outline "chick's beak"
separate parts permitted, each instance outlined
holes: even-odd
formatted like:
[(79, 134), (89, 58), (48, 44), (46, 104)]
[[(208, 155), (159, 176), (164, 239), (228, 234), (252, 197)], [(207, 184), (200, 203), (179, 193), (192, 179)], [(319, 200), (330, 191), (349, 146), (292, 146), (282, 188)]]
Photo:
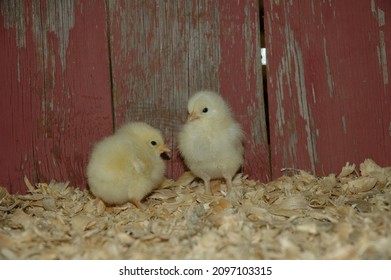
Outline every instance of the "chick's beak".
[(168, 145), (164, 144), (159, 147), (159, 151), (162, 153), (168, 153), (172, 151), (166, 146)]
[(193, 121), (197, 119), (199, 119), (199, 115), (197, 115), (194, 111), (190, 113), (188, 119), (188, 121)]

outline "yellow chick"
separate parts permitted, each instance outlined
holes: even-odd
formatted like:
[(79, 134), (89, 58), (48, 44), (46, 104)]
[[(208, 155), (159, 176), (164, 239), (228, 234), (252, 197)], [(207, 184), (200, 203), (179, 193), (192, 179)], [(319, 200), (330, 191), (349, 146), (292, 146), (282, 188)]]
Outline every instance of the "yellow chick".
[(200, 91), (191, 97), (188, 102), (188, 107), (189, 117), (187, 122), (182, 128), (178, 136), (178, 148), (187, 166), (195, 175), (204, 181), (205, 189), (205, 193), (210, 193), (209, 183), (211, 179), (222, 178), (226, 180), (228, 192), (232, 185), (232, 179), (243, 163), (243, 144), (242, 146), (243, 133), (240, 125), (233, 117), (230, 108), (220, 95), (216, 93), (208, 91)]
[(123, 126), (114, 134), (98, 142), (93, 148), (87, 168), (87, 178), (90, 189), (93, 194), (109, 204), (121, 204), (130, 201), (138, 207), (142, 208), (140, 201), (163, 181), (165, 172), (165, 164), (160, 154), (170, 151), (164, 142), (161, 132), (145, 123), (139, 122), (132, 122)]

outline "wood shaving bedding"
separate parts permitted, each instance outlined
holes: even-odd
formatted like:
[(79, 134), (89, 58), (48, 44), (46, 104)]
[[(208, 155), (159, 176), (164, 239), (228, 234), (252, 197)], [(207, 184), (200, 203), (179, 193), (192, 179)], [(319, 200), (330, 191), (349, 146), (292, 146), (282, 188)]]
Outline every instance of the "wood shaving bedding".
[(10, 195), (5, 188), (0, 187), (0, 259), (7, 259), (391, 259), (391, 167), (383, 168), (368, 158), (357, 169), (353, 163), (344, 166), (339, 175), (331, 174), (325, 177), (318, 178), (302, 170), (283, 169), (283, 176), (266, 184), (252, 180), (239, 173), (233, 180), (234, 187), (232, 192), (226, 194), (226, 187), (221, 180), (212, 181), (211, 188), (213, 195), (204, 194), (203, 183), (194, 179), (190, 173), (186, 173), (176, 181), (166, 180), (160, 189), (156, 190), (144, 200), (145, 210), (140, 210), (130, 203), (109, 208), (100, 200), (95, 198), (86, 190), (81, 190), (60, 182), (40, 183), (34, 186), (26, 179), (26, 185), (29, 191), (28, 195)]

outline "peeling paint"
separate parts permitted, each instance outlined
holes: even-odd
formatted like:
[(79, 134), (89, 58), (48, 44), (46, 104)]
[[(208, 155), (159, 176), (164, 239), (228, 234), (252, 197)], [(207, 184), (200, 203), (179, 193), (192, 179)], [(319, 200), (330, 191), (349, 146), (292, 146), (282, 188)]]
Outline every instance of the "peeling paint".
[(249, 118), (250, 124), (250, 128), (252, 140), (252, 143), (259, 145), (267, 143), (266, 136), (263, 132), (263, 130), (267, 130), (262, 126), (262, 116), (260, 115), (259, 108), (260, 108), (259, 104), (252, 103), (248, 105), (247, 106), (247, 113)]
[(371, 0), (371, 11), (373, 15), (376, 15), (376, 5), (375, 0)]
[(14, 28), (16, 32), (16, 44), (18, 48), (26, 48), (26, 29), (24, 5), (24, 0), (4, 0), (0, 2), (1, 6), (1, 13), (3, 17), (4, 21), (4, 28), (9, 29)]
[(280, 64), (277, 74), (277, 89), (276, 102), (277, 100), (276, 117), (277, 123), (275, 133), (276, 136), (283, 136), (284, 134), (284, 129), (283, 129), (285, 122), (285, 114), (283, 104), (284, 95), (283, 90), (283, 81), (284, 71), (280, 68), (281, 66)]
[[(47, 34), (44, 34), (44, 38), (37, 33), (42, 33), (47, 27), (47, 31), (54, 32), (58, 38), (59, 42), (59, 54), (63, 72), (66, 67), (66, 51), (69, 44), (69, 31), (73, 28), (75, 23), (74, 12), (74, 4), (73, 0), (58, 0), (54, 1), (46, 1), (46, 13), (42, 14), (40, 10), (41, 6), (40, 1), (32, 1), (32, 28), (34, 39), (41, 39), (44, 41), (35, 40), (38, 49), (42, 50), (41, 44), (47, 44)], [(26, 18), (24, 5), (25, 1), (21, 0), (5, 0), (1, 2), (1, 13), (4, 19), (4, 25), (5, 29), (15, 28), (16, 32), (16, 45), (18, 49), (22, 48), (26, 48)], [(18, 81), (20, 81), (20, 60), (18, 57)], [(46, 27), (42, 25), (42, 19), (41, 17), (46, 15)]]
[(42, 36), (43, 31), (42, 22), (41, 17), (42, 19), (41, 6), (41, 1), (39, 0), (33, 0), (32, 3), (32, 10), (31, 14), (32, 28), (33, 41), (36, 43), (36, 47), (38, 52), (41, 53), (43, 52), (43, 46), (42, 48), (43, 43)]
[(379, 8), (378, 9), (378, 23), (379, 27), (381, 27), (385, 25), (385, 12)]
[(309, 156), (312, 170), (315, 174), (315, 163), (318, 159), (316, 149), (316, 134), (312, 131), (311, 124), (312, 118), (308, 104), (307, 100), (307, 96), (305, 84), (305, 79), (304, 66), (301, 48), (300, 47), (296, 40), (294, 46), (296, 51), (293, 53), (295, 64), (295, 79), (299, 105), (299, 110), (300, 114), (306, 122), (305, 129), (307, 133), (307, 149)]
[(252, 38), (251, 33), (251, 19), (249, 3), (247, 1), (246, 5), (244, 13), (245, 13), (245, 22), (243, 27), (244, 31), (245, 41), (246, 45), (245, 54), (245, 58), (246, 80), (246, 90), (249, 91), (251, 86), (250, 83), (251, 77), (250, 73), (251, 69), (254, 65), (252, 61), (254, 57), (253, 53), (256, 51), (252, 48), (253, 44), (251, 38)]
[(18, 82), (21, 82), (21, 69), (20, 48), (26, 48), (26, 25), (25, 21), (24, 0), (5, 0), (0, 2), (1, 8), (1, 12), (4, 22), (4, 29), (15, 29), (16, 35), (16, 45), (18, 50), (17, 61), (17, 78)]
[[(128, 54), (129, 50), (134, 48), (137, 46), (128, 45), (128, 41), (133, 43), (135, 42), (131, 40), (127, 40), (132, 36), (130, 36), (131, 30), (133, 26), (134, 22), (128, 19), (127, 15), (130, 15), (131, 13), (130, 1), (125, 1), (125, 6), (123, 10), (122, 10), (120, 14), (121, 18), (121, 41), (120, 39), (121, 45), (121, 50), (125, 53), (123, 54)], [(113, 2), (108, 2), (114, 6), (115, 6)]]
[(57, 0), (55, 1), (47, 1), (46, 4), (46, 21), (49, 31), (53, 32), (57, 35), (59, 42), (59, 54), (63, 73), (66, 68), (66, 53), (69, 43), (69, 34), (70, 30), (74, 27), (75, 23), (74, 6), (74, 0)]
[(386, 45), (383, 31), (380, 31), (379, 34), (379, 41), (380, 39), (379, 45), (377, 48), (378, 57), (379, 63), (382, 73), (383, 77), (383, 81), (384, 85), (387, 85), (388, 83), (388, 71), (387, 60)]
[(331, 74), (329, 59), (327, 52), (327, 47), (326, 38), (323, 38), (324, 54), (325, 58), (326, 68), (327, 81), (329, 90), (329, 94), (331, 98), (334, 96), (334, 83), (333, 78)]
[(316, 96), (313, 82), (311, 85), (311, 87), (313, 99), (314, 104), (316, 104)]
[[(285, 79), (287, 83), (287, 87), (290, 97), (293, 93), (292, 86), (295, 85), (298, 99), (298, 103), (300, 116), (305, 120), (305, 129), (307, 136), (306, 144), (312, 171), (315, 172), (315, 164), (318, 160), (316, 149), (316, 132), (312, 130), (311, 124), (313, 121), (307, 99), (307, 94), (305, 82), (304, 62), (301, 47), (295, 38), (294, 32), (287, 23), (284, 28), (285, 37), (287, 41), (286, 46), (281, 61), (278, 66), (277, 77), (277, 105), (276, 116), (277, 124), (275, 133), (282, 136), (283, 134), (285, 120), (284, 111), (282, 103), (284, 96), (283, 88)], [(289, 140), (289, 155), (292, 156), (295, 162), (298, 138), (293, 134), (297, 133), (294, 128), (291, 128), (291, 137)], [(295, 121), (293, 119), (293, 126)]]
[(314, 22), (316, 18), (315, 11), (314, 0), (312, 0), (311, 3), (311, 9), (312, 15), (312, 19)]
[[(269, 71), (269, 92), (271, 123), (271, 135), (272, 167), (275, 175), (281, 166), (302, 167), (310, 171), (315, 168), (318, 175), (324, 172), (338, 172), (338, 162), (343, 162), (347, 156), (357, 160), (361, 154), (369, 154), (387, 163), (387, 157), (384, 152), (390, 150), (387, 141), (391, 139), (391, 125), (389, 115), (389, 91), (390, 60), (388, 0), (352, 1), (345, 2), (324, 0), (320, 1), (311, 0), (294, 2), (294, 6), (290, 7), (287, 1), (281, 1), (281, 7), (275, 7), (268, 26), (272, 26), (274, 53), (270, 56)], [(362, 102), (375, 105), (379, 108), (374, 112), (363, 111), (358, 114), (357, 108), (362, 108)], [(379, 146), (370, 145), (374, 134), (379, 140)], [(336, 156), (330, 158), (330, 146), (336, 151)], [(354, 26), (363, 32), (351, 32)], [(331, 113), (336, 126), (329, 122)], [(357, 128), (362, 128), (369, 133), (365, 135)], [(270, 12), (271, 8), (265, 5), (265, 13)], [(310, 37), (311, 49), (307, 46)], [(299, 65), (304, 62), (304, 69)], [(297, 162), (295, 158), (295, 150), (297, 154)]]
[(48, 45), (49, 40), (48, 39), (49, 32), (53, 32), (58, 39), (58, 53), (60, 60), (62, 71), (63, 73), (66, 68), (66, 54), (69, 43), (69, 32), (74, 27), (75, 23), (74, 0), (67, 0), (47, 1), (45, 10), (44, 11), (40, 0), (34, 0), (32, 3), (33, 14), (32, 12), (32, 25), (33, 36), (38, 49), (43, 56), (43, 58), (45, 69), (47, 69), (49, 61), (54, 62), (50, 57), (53, 56), (54, 48)]
[[(253, 76), (258, 74), (261, 67), (262, 58), (260, 49), (255, 47), (260, 45), (254, 43), (254, 37), (256, 42), (260, 42), (260, 34), (257, 30), (254, 20), (251, 13), (254, 9), (249, 5), (254, 3), (249, 0), (246, 4), (244, 12), (245, 14), (245, 20), (243, 28), (246, 46), (245, 49), (245, 58), (246, 80), (246, 86), (247, 92), (251, 92), (251, 81)], [(267, 143), (266, 124), (264, 120), (265, 113), (264, 109), (262, 91), (262, 79), (256, 79), (256, 83), (255, 100), (249, 104), (247, 104), (247, 113), (250, 123), (250, 127), (252, 142), (259, 146)], [(260, 21), (256, 13), (255, 18), (256, 22)], [(255, 62), (253, 61), (255, 56)]]

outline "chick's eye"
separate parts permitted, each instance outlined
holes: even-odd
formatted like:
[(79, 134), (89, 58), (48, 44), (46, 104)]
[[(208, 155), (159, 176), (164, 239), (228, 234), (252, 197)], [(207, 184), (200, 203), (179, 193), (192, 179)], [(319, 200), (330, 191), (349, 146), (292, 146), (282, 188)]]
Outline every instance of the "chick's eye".
[(152, 144), (150, 145), (156, 146), (158, 144), (156, 143), (158, 142), (154, 141), (149, 142)]
[(203, 113), (207, 113), (208, 112), (208, 108), (206, 106), (202, 111)]

